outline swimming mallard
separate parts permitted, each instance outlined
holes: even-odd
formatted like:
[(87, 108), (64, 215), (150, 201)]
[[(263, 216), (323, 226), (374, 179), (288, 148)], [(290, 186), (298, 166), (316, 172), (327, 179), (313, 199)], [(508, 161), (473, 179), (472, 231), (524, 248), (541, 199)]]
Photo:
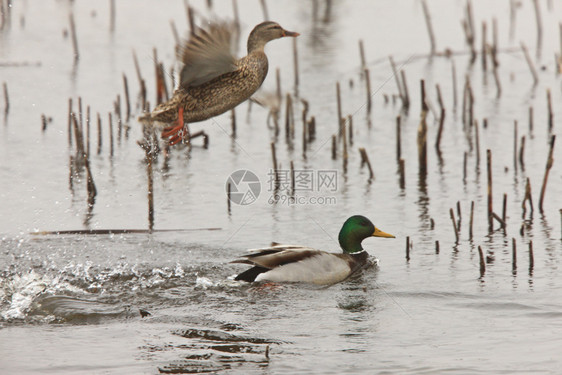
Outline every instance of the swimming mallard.
[(291, 282), (305, 282), (323, 285), (336, 283), (344, 280), (365, 265), (369, 254), (361, 247), (361, 242), (368, 237), (377, 237), (396, 238), (393, 235), (383, 232), (374, 226), (372, 222), (364, 216), (356, 215), (347, 219), (341, 228), (338, 239), (343, 253), (330, 253), (306, 247), (277, 245), (269, 248), (259, 249), (255, 252), (232, 262), (249, 264), (254, 266), (239, 275), (234, 279), (251, 282), (256, 281)]
[[(268, 60), (264, 50), (265, 44), (272, 40), (288, 36), (297, 37), (298, 33), (285, 30), (276, 22), (266, 21), (256, 26), (249, 35), (247, 45), (247, 56), (237, 60), (232, 53), (232, 27), (223, 23), (216, 23), (209, 25), (208, 30), (198, 29), (185, 44), (178, 54), (184, 65), (181, 71), (179, 87), (170, 100), (157, 106), (151, 113), (141, 117), (140, 120), (148, 120), (177, 124), (165, 129), (161, 136), (170, 138), (170, 144), (178, 143), (183, 135), (183, 122), (188, 123), (202, 121), (226, 112), (249, 98), (262, 84), (268, 72)], [(178, 113), (183, 113), (183, 119), (178, 120)]]

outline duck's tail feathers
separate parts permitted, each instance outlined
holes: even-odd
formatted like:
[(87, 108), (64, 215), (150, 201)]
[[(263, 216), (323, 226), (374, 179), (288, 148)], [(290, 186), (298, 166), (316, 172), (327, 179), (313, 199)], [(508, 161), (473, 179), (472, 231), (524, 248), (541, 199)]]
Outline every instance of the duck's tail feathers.
[(267, 268), (262, 267), (258, 266), (254, 266), (235, 277), (235, 280), (239, 281), (254, 282), (257, 276), (262, 273), (269, 271), (269, 269)]

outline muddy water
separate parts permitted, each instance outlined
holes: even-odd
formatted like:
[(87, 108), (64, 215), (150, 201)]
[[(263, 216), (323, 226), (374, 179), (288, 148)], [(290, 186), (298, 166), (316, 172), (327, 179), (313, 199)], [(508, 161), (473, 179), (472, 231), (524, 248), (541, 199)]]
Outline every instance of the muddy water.
[[(542, 215), (537, 208), (551, 134), (560, 134), (560, 79), (555, 73), (553, 54), (559, 50), (558, 27), (561, 4), (540, 2), (543, 25), (542, 49), (537, 50), (534, 8), (525, 2), (517, 11), (514, 35), (510, 38), (509, 1), (496, 1), (473, 5), (478, 51), (481, 44), (481, 21), (487, 21), (490, 42), (492, 17), (497, 19), (502, 94), (498, 99), (492, 74), (482, 72), (480, 55), (472, 67), (460, 24), (465, 12), (463, 2), (428, 1), (438, 50), (452, 50), (459, 96), (454, 107), (451, 58), (425, 56), (430, 49), (421, 2), (333, 2), (329, 12), (321, 1), (315, 16), (311, 4), (295, 2), (268, 3), (270, 16), (289, 30), (299, 31), (299, 96), (310, 103), (309, 114), (316, 116), (317, 134), (303, 156), (301, 102), (296, 107), (295, 141), (286, 142), (283, 113), (278, 139), (268, 125), (266, 109), (245, 104), (237, 108), (237, 136), (232, 139), (230, 114), (192, 126), (192, 131), (205, 129), (211, 142), (207, 150), (196, 139), (192, 148), (175, 150), (166, 168), (162, 156), (154, 163), (155, 228), (169, 232), (87, 235), (32, 235), (34, 231), (93, 229), (144, 229), (148, 228), (144, 153), (135, 142), (142, 137), (137, 96), (139, 87), (130, 50), (136, 51), (152, 104), (154, 100), (153, 46), (169, 72), (174, 62), (171, 18), (181, 34), (187, 30), (183, 3), (179, 1), (158, 8), (151, 2), (117, 1), (115, 32), (110, 32), (108, 3), (49, 1), (14, 4), (0, 37), (0, 80), (7, 83), (10, 99), (9, 114), (0, 120), (0, 195), (3, 209), (0, 218), (0, 367), (3, 373), (280, 373), (511, 373), (515, 372), (556, 373), (561, 365), (559, 353), (562, 309), (560, 209), (562, 205), (561, 147), (555, 146)], [(297, 285), (249, 286), (231, 280), (244, 266), (227, 263), (248, 249), (267, 245), (272, 241), (302, 244), (338, 252), (336, 237), (342, 222), (352, 214), (364, 214), (398, 239), (368, 239), (363, 245), (379, 261), (348, 281), (326, 288)], [(78, 97), (102, 118), (103, 145), (99, 155), (92, 151), (91, 166), (98, 192), (93, 209), (88, 210), (84, 172), (74, 176), (70, 185), (67, 128), (68, 98), (76, 109)], [(437, 114), (428, 115), (428, 174), (419, 178), (416, 139), (420, 110), (419, 81), (424, 78), (431, 106), (438, 110), (435, 85), (440, 85), (446, 110), (440, 160), (433, 147), (438, 129)], [(279, 40), (267, 45), (271, 71), (264, 85), (265, 91), (275, 91), (275, 68), (280, 67), (282, 91), (295, 92), (291, 40)], [(122, 72), (127, 75), (133, 107), (129, 133), (115, 138), (115, 156), (109, 157), (108, 114), (118, 93), (123, 100)], [(230, 175), (243, 168), (256, 174), (261, 189), (256, 201), (247, 205), (232, 204), (228, 213), (225, 183)], [(353, 138), (346, 169), (343, 165), (341, 144), (336, 161), (331, 159), (331, 136), (337, 132), (336, 81), (341, 83), (343, 115), (353, 114)], [(287, 171), (292, 160), (300, 182), (293, 201), (271, 191), (271, 141), (275, 141), (280, 169)], [(486, 149), (492, 149), (494, 211), (501, 215), (503, 194), (507, 194), (507, 228), (489, 233), (486, 214)], [(475, 117), (479, 123), (479, 158), (474, 140), (462, 125), (462, 87), (468, 74), (475, 97)], [(402, 111), (387, 56), (391, 55), (405, 72), (412, 104), (408, 112)], [(258, 1), (239, 3), (243, 39), (264, 17)], [(358, 43), (363, 38), (373, 93), (373, 112), (367, 117), (365, 83), (361, 76)], [(402, 116), (402, 157), (405, 161), (405, 187), (401, 190), (396, 157), (396, 115)], [(518, 142), (525, 135), (524, 169), (513, 165), (513, 121), (518, 120)], [(75, 65), (70, 37), (65, 35), (70, 10), (76, 19), (80, 58)], [(519, 45), (521, 40), (527, 45), (539, 72), (539, 82), (535, 87)], [(534, 212), (521, 215), (527, 177), (531, 181)], [(460, 240), (456, 243), (448, 209), (461, 207)], [(546, 88), (552, 91), (554, 130), (548, 133)], [(217, 16), (231, 17), (231, 2), (213, 2)], [(374, 180), (361, 162), (358, 147), (365, 147), (373, 168)], [(190, 2), (200, 16), (211, 15), (204, 1)], [(485, 273), (481, 276), (477, 246), (488, 256)], [(469, 238), (470, 202), (475, 201), (473, 237)], [(97, 128), (92, 126), (91, 150), (97, 150)], [(528, 107), (534, 106), (534, 128), (529, 129)], [(406, 236), (412, 243), (409, 262), (405, 258)], [(41, 113), (52, 119), (41, 132)], [(516, 266), (512, 260), (513, 237), (517, 244)], [(529, 243), (532, 239), (534, 262), (530, 268)]]

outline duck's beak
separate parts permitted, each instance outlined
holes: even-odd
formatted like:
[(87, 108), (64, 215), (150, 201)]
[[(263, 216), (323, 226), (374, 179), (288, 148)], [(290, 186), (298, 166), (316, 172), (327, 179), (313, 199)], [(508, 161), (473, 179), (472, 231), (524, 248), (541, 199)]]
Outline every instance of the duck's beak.
[(375, 229), (372, 235), (370, 236), (376, 237), (393, 238), (395, 238), (395, 236), (382, 231), (375, 227)]
[(288, 30), (283, 30), (282, 37), (296, 37), (300, 35), (300, 34), (296, 32), (286, 31)]

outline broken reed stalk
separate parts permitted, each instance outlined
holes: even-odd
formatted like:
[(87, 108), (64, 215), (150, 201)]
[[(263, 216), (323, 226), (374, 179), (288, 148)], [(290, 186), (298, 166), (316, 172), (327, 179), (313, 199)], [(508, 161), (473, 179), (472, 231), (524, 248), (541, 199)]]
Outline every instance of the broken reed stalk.
[(522, 170), (526, 169), (525, 168), (524, 158), (525, 142), (526, 138), (524, 134), (521, 138), (521, 143), (519, 153), (519, 163)]
[(468, 0), (466, 6), (466, 26), (467, 40), (471, 48), (471, 64), (473, 64), (476, 58), (475, 37), (475, 32), (474, 19), (472, 9), (472, 3)]
[(399, 114), (396, 118), (396, 154), (397, 160), (400, 160), (401, 156), (401, 117)]
[(539, 209), (542, 214), (544, 211), (543, 205), (546, 187), (550, 170), (552, 168), (553, 162), (553, 150), (555, 142), (556, 136), (557, 135), (552, 135), (551, 137), (548, 157), (545, 169), (545, 173), (543, 178), (543, 182), (540, 195), (539, 202)]
[(538, 75), (534, 65), (530, 56), (527, 48), (523, 42), (521, 42), (520, 45), (530, 70), (533, 77), (534, 84), (535, 86), (538, 82)]
[(279, 186), (279, 182), (278, 167), (276, 153), (275, 143), (271, 142), (270, 146), (271, 146), (273, 169), (275, 185), (275, 190), (277, 190)]
[(89, 159), (90, 153), (90, 107), (88, 104), (86, 111), (86, 154)]
[(360, 147), (359, 150), (361, 157), (361, 166), (365, 164), (367, 164), (367, 166), (369, 170), (369, 180), (375, 179), (374, 178), (374, 174), (369, 158), (365, 149), (365, 148)]
[(85, 164), (87, 179), (87, 188), (88, 200), (87, 200), (89, 208), (93, 207), (97, 193), (97, 191), (93, 178), (88, 157), (86, 155)]
[(409, 261), (410, 259), (410, 238), (408, 235), (406, 238), (406, 260)]
[(517, 256), (516, 239), (514, 238), (512, 238), (512, 269), (514, 272), (517, 268)]
[(336, 81), (336, 88), (337, 104), (338, 134), (338, 140), (341, 136), (342, 130), (342, 120), (341, 122), (342, 116), (341, 93), (340, 90), (340, 83)]
[(82, 133), (83, 131), (83, 116), (82, 105), (82, 101), (81, 97), (78, 97), (78, 108), (79, 124), (79, 128)]
[(77, 117), (75, 113), (72, 113), (72, 121), (76, 147), (77, 160), (81, 165), (86, 162), (85, 161), (85, 156), (86, 156), (84, 148), (84, 142), (82, 137), (82, 133), (79, 128)]
[(481, 51), (481, 55), (482, 69), (485, 73), (487, 70), (487, 55), (486, 51), (487, 41), (486, 42), (487, 34), (487, 25), (485, 21), (482, 21), (482, 34), (481, 41), (482, 39)]
[(145, 140), (146, 149), (145, 147), (147, 166), (147, 190), (148, 206), (148, 227), (149, 233), (152, 233), (154, 226), (154, 200), (153, 177), (153, 147), (149, 140)]
[(9, 113), (10, 103), (9, 99), (7, 83), (5, 82), (3, 82), (3, 91), (5, 104), (4, 111), (5, 116)]
[(433, 57), (434, 54), (435, 56), (436, 48), (435, 38), (431, 21), (431, 17), (427, 6), (426, 0), (422, 0), (422, 7), (425, 19), (429, 37), (430, 41), (430, 53)]
[(473, 237), (473, 227), (474, 209), (474, 201), (471, 201), (471, 206), (469, 224), (469, 239), (472, 239)]
[(41, 114), (42, 131), (43, 132), (45, 132), (47, 127), (47, 119), (45, 115), (46, 114)]
[(122, 74), (123, 80), (124, 90), (126, 105), (126, 122), (128, 123), (130, 119), (131, 109), (129, 94), (128, 83), (125, 73)]
[(332, 135), (332, 160), (336, 160), (337, 156), (337, 140), (336, 135)]
[(348, 115), (347, 120), (348, 131), (349, 135), (348, 140), (349, 138), (349, 144), (352, 145), (353, 145), (353, 119), (352, 115)]
[(404, 70), (400, 70), (404, 94), (403, 103), (404, 108), (409, 108), (410, 101), (409, 96), (408, 89), (406, 81), (405, 71)]
[(136, 53), (134, 49), (132, 51), (135, 69), (139, 83), (140, 86), (143, 80), (140, 69), (140, 67)]
[(366, 60), (365, 56), (363, 40), (361, 38), (359, 41), (359, 48), (361, 64), (361, 71), (365, 71), (366, 67)]
[(400, 178), (399, 180), (400, 188), (403, 189), (405, 188), (405, 160), (401, 158), (400, 160), (399, 158), (399, 172)]
[(420, 123), (418, 127), (417, 138), (418, 153), (419, 169), (420, 174), (424, 176), (427, 174), (427, 124), (426, 120), (428, 109), (426, 101), (425, 92), (425, 84), (424, 80), (420, 80), (421, 96), (421, 106), (422, 110)]
[(230, 216), (231, 213), (231, 184), (229, 181), (227, 184), (227, 211)]
[(533, 116), (534, 118), (533, 112), (533, 108), (531, 105), (529, 108), (529, 132), (533, 132), (534, 125), (533, 122), (534, 124)]
[(74, 113), (72, 115), (72, 119), (76, 143), (77, 159), (84, 166), (86, 170), (87, 179), (87, 183), (88, 203), (89, 207), (93, 207), (97, 193), (97, 192), (91, 171), (88, 156), (85, 151), (84, 146), (84, 141), (82, 132), (79, 128), (77, 119)]
[(440, 88), (440, 85), (438, 84), (436, 84), (436, 94), (438, 103), (441, 111), (442, 110), (444, 109), (444, 105)]
[(435, 253), (438, 254), (439, 254), (440, 250), (440, 247), (439, 242), (437, 239), (435, 242)]
[(99, 112), (97, 114), (97, 128), (98, 136), (97, 141), (98, 139), (97, 146), (97, 154), (99, 155), (101, 154), (102, 144), (102, 129), (101, 118)]
[(203, 139), (203, 147), (204, 149), (208, 149), (209, 141), (209, 136), (202, 130), (198, 131), (194, 133), (190, 134), (188, 129), (186, 125), (187, 132), (186, 133), (186, 137), (185, 137), (187, 141), (188, 147), (191, 147), (191, 140), (196, 139), (194, 138), (202, 137)]
[(547, 100), (548, 120), (548, 129), (549, 133), (552, 133), (553, 127), (553, 116), (552, 105), (551, 94), (550, 89), (547, 89), (546, 94), (547, 92)]
[(68, 120), (68, 142), (70, 148), (72, 145), (72, 98), (69, 98)]
[(457, 214), (458, 218), (457, 227), (460, 232), (461, 229), (461, 225), (462, 219), (461, 210), (460, 201), (457, 201), (456, 207), (457, 209)]
[(140, 93), (141, 101), (142, 111), (146, 112), (150, 112), (149, 103), (146, 98), (147, 98), (147, 93), (146, 84), (144, 79), (142, 79), (140, 85)]
[(74, 54), (74, 63), (78, 62), (79, 58), (79, 54), (78, 43), (77, 39), (75, 23), (73, 14), (72, 11), (69, 15), (70, 25), (70, 29), (71, 35)]
[(502, 217), (501, 217), (503, 222), (506, 223), (506, 217), (507, 199), (507, 195), (505, 192), (503, 195), (502, 212)]
[(408, 108), (409, 106), (409, 100), (406, 93), (405, 92), (406, 88), (405, 87), (405, 81), (401, 82), (401, 77), (398, 73), (398, 71), (395, 63), (392, 57), (393, 56), (389, 56), (389, 59), (393, 73), (397, 86), (399, 95), (402, 102), (403, 109), (404, 108)]
[(513, 155), (514, 169), (516, 173), (517, 165), (517, 161), (518, 141), (518, 124), (517, 120), (514, 120), (514, 138), (513, 143), (514, 141), (513, 148)]
[(534, 266), (534, 259), (533, 246), (533, 242), (531, 239), (529, 242), (529, 273), (532, 274)]
[(292, 139), (294, 139), (294, 115), (293, 110), (292, 97), (290, 93), (286, 93), (286, 110), (285, 115), (286, 119), (285, 126), (286, 134), (286, 138), (287, 140)]
[(501, 228), (505, 230), (506, 228), (506, 222), (502, 220), (502, 218), (498, 216), (495, 212), (492, 212), (492, 215), (493, 219), (497, 220), (501, 227)]
[(308, 141), (311, 142), (315, 139), (316, 129), (316, 127), (315, 116), (311, 116), (310, 120), (308, 122), (308, 126), (307, 124), (308, 130)]
[(480, 162), (480, 147), (479, 134), (479, 130), (478, 121), (476, 120), (474, 120), (474, 125), (476, 148), (476, 169), (479, 170)]
[(114, 146), (113, 127), (112, 114), (110, 111), (108, 115), (109, 121), (109, 130), (110, 148), (110, 157), (113, 157), (114, 153)]
[(118, 144), (120, 145), (121, 143), (123, 126), (121, 112), (120, 95), (118, 94), (115, 102), (114, 103), (114, 110), (117, 118), (118, 132)]
[(496, 60), (495, 53), (496, 50), (495, 47), (489, 47), (488, 45), (488, 52), (493, 63), (492, 64), (492, 71), (496, 88), (496, 98), (500, 98), (502, 92), (501, 83), (499, 79), (498, 68), (499, 64)]
[(153, 58), (155, 74), (155, 80), (156, 88), (155, 86), (156, 96), (156, 101), (155, 105), (158, 105), (162, 103), (164, 99), (163, 85), (162, 78), (160, 74), (159, 63), (158, 61), (157, 50), (155, 46), (153, 49)]
[(134, 63), (135, 69), (139, 83), (140, 89), (140, 95), (142, 102), (142, 106), (141, 106), (143, 111), (148, 112), (147, 107), (147, 103), (146, 99), (147, 93), (146, 84), (141, 74), (140, 68), (137, 56), (135, 51), (134, 48), (132, 52)]
[(435, 144), (435, 147), (439, 155), (440, 151), (440, 145), (442, 134), (444, 124), (445, 114), (445, 110), (442, 106), (440, 115), (438, 131)]
[(449, 210), (450, 216), (454, 230), (455, 236), (455, 242), (458, 243), (459, 241), (459, 234), (457, 226), (454, 215), (454, 211), (453, 208), (450, 208), (450, 212)]
[(494, 16), (492, 19), (492, 44), (490, 48), (491, 54), (490, 52), (490, 56), (492, 63), (493, 67), (496, 68), (499, 66), (499, 62), (497, 56), (498, 48), (499, 50), (498, 43), (498, 35), (497, 20)]
[(306, 100), (301, 98), (300, 100), (303, 106), (302, 113), (303, 128), (306, 127), (307, 119), (309, 108), (309, 102)]
[(367, 114), (371, 113), (372, 104), (371, 93), (371, 89), (370, 76), (369, 69), (366, 68), (364, 71), (365, 75), (366, 88), (367, 102)]
[(232, 138), (236, 138), (236, 128), (237, 130), (236, 121), (236, 115), (235, 108), (232, 108), (231, 111), (231, 120)]
[(485, 261), (482, 248), (480, 247), (482, 246), (478, 246), (479, 257), (480, 271), (480, 276), (483, 277), (485, 273), (486, 266), (485, 265)]
[(489, 148), (486, 152), (487, 156), (487, 200), (488, 222), (488, 227), (490, 233), (493, 229), (493, 210), (492, 187), (492, 157), (491, 150)]
[(463, 183), (466, 184), (467, 178), (467, 157), (468, 153), (465, 151), (463, 155)]
[[(343, 162), (343, 166), (344, 174), (347, 170), (348, 155), (347, 138), (347, 133), (345, 127), (345, 123), (343, 126), (342, 136), (343, 150), (342, 160)], [(346, 122), (342, 118), (342, 123)]]
[(294, 163), (292, 159), (290, 162), (290, 172), (291, 190), (291, 194), (294, 195), (296, 182), (295, 175)]
[(294, 72), (294, 76), (295, 92), (298, 88), (299, 84), (299, 74), (298, 57), (297, 42), (297, 38), (292, 38), (293, 44), (293, 60)]
[(526, 210), (526, 203), (528, 200), (530, 207), (531, 213), (534, 211), (532, 199), (531, 190), (530, 180), (528, 177), (526, 180), (525, 194), (524, 197), (522, 204), (523, 213), (523, 217), (525, 216)]
[(542, 44), (542, 22), (538, 0), (533, 0), (533, 3), (535, 12), (535, 16), (537, 28), (537, 58), (539, 58)]
[(463, 126), (465, 127), (473, 125), (474, 113), (474, 97), (473, 92), (471, 86), (470, 79), (468, 75), (466, 75), (465, 80), (465, 84), (463, 94), (463, 108), (462, 112)]

